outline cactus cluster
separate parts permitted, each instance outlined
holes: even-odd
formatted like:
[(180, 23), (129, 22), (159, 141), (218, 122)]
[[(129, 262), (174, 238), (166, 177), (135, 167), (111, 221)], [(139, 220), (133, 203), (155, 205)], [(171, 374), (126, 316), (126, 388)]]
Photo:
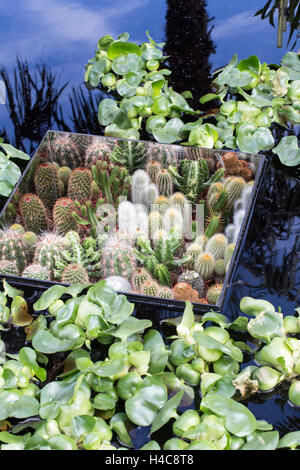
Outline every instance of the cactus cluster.
[(108, 239), (103, 248), (100, 261), (101, 271), (102, 278), (106, 278), (112, 276), (121, 276), (127, 279), (130, 279), (136, 268), (136, 260), (132, 246), (129, 243), (114, 236), (108, 237)]
[(131, 178), (126, 168), (120, 166), (113, 163), (99, 160), (91, 167), (91, 174), (94, 182), (102, 195), (108, 204), (114, 205), (118, 202), (119, 198), (127, 197), (130, 188)]
[(51, 157), (50, 160), (54, 161), (61, 167), (67, 166), (74, 169), (82, 165), (82, 161), (81, 154), (76, 143), (71, 139), (69, 135), (59, 136), (49, 142), (49, 149)]
[[(251, 165), (247, 161), (238, 158), (237, 154), (234, 152), (227, 152), (221, 157), (222, 161), (225, 168), (225, 176), (232, 176), (230, 175), (240, 176), (247, 181), (248, 181), (253, 177), (253, 173)], [(222, 167), (221, 163), (217, 163), (217, 168)]]
[(46, 209), (41, 199), (36, 195), (31, 193), (27, 193), (22, 197), (20, 201), (19, 206), (20, 213), (24, 227), (28, 231), (38, 234), (48, 229), (48, 218)]

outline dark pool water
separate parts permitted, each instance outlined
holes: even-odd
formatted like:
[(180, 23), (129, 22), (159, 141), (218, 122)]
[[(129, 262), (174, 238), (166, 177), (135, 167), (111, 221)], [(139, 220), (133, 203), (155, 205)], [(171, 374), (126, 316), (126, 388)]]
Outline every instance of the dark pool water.
[[(7, 135), (7, 140), (32, 153), (48, 129), (53, 129), (96, 134), (101, 132), (96, 119), (96, 111), (102, 93), (98, 91), (89, 94), (83, 83), (83, 66), (93, 54), (98, 39), (105, 34), (111, 34), (116, 37), (125, 30), (130, 33), (131, 40), (141, 42), (146, 39), (145, 32), (147, 28), (154, 40), (166, 42), (166, 53), (171, 55), (170, 64), (174, 89), (181, 91), (191, 89), (197, 106), (199, 96), (207, 92), (212, 71), (228, 62), (235, 52), (241, 60), (255, 53), (262, 62), (279, 63), (282, 57), (293, 45), (295, 38), (287, 45), (288, 32), (284, 35), (282, 48), (276, 48), (276, 30), (269, 24), (268, 19), (263, 20), (253, 14), (264, 5), (265, 1), (253, 0), (207, 0), (206, 4), (198, 0), (52, 0), (45, 2), (37, 0), (1, 0), (0, 37), (0, 67), (3, 73), (1, 78), (7, 77), (11, 85), (7, 92), (7, 106), (0, 104), (0, 135)], [(300, 169), (285, 169), (277, 159), (269, 155), (269, 161), (237, 269), (223, 312), (232, 321), (239, 313), (239, 301), (245, 295), (267, 299), (286, 314), (293, 314), (296, 307), (300, 305)], [(277, 393), (266, 401), (262, 398), (249, 404), (249, 408), (260, 418), (266, 419), (283, 431), (299, 429), (299, 410), (293, 408)], [(45, 81), (52, 84), (50, 100), (46, 87), (43, 94), (37, 98), (32, 84), (26, 82), (21, 89), (16, 88), (15, 76), (19, 81), (25, 77), (26, 60), (33, 80), (40, 86), (43, 67), (47, 70)], [(299, 43), (294, 46), (295, 51), (299, 51)]]

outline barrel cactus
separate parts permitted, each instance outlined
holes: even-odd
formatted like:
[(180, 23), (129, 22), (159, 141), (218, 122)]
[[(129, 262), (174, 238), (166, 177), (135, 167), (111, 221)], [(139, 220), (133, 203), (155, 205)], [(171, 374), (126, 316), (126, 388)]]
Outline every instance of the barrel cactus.
[(60, 135), (55, 138), (51, 144), (52, 152), (51, 152), (54, 160), (60, 167), (67, 166), (74, 169), (82, 164), (82, 159), (77, 145), (71, 140), (69, 135)]
[(216, 305), (220, 297), (222, 291), (223, 285), (224, 284), (215, 284), (208, 289), (207, 296), (207, 300), (209, 304)]
[(12, 261), (16, 263), (17, 268), (19, 272), (22, 272), (30, 258), (30, 254), (28, 246), (23, 239), (23, 234), (13, 230), (9, 228), (10, 229), (2, 230), (0, 232), (0, 260)]
[(194, 289), (191, 286), (191, 285), (185, 282), (179, 282), (172, 289), (174, 297), (177, 300), (194, 302), (198, 302), (199, 300), (198, 292)]
[(129, 281), (123, 277), (119, 276), (109, 276), (111, 277), (105, 279), (107, 285), (114, 289), (115, 291), (123, 293), (128, 293), (132, 291), (132, 289), (131, 285)]
[(83, 203), (91, 198), (91, 193), (92, 175), (91, 171), (83, 167), (79, 167), (72, 171), (69, 179), (68, 186), (68, 198), (69, 198), (82, 204)]
[(147, 163), (146, 170), (153, 184), (157, 182), (158, 175), (161, 171), (162, 170), (162, 166), (160, 162), (156, 160), (152, 160)]
[(192, 288), (198, 292), (199, 296), (200, 297), (201, 297), (204, 291), (204, 282), (198, 272), (186, 270), (178, 277), (178, 283), (185, 282), (183, 283), (188, 283)]
[(215, 260), (224, 258), (225, 251), (227, 246), (227, 240), (226, 238), (223, 234), (220, 233), (213, 235), (207, 242), (205, 250), (209, 253), (210, 253), (214, 256)]
[(206, 280), (211, 278), (214, 272), (215, 266), (215, 260), (214, 256), (210, 253), (205, 252), (196, 258), (194, 265), (194, 269), (199, 273), (203, 280)]
[(27, 231), (31, 231), (38, 234), (48, 229), (48, 225), (47, 212), (45, 207), (42, 201), (38, 196), (34, 194), (28, 193), (23, 196), (20, 201), (19, 206), (21, 216), (24, 226)]
[(33, 262), (47, 268), (50, 274), (51, 279), (53, 279), (53, 273), (54, 273), (56, 257), (59, 257), (60, 253), (66, 246), (66, 240), (62, 236), (52, 233), (46, 233), (41, 236), (36, 246)]
[(89, 278), (87, 270), (81, 265), (75, 264), (77, 263), (73, 263), (68, 265), (67, 265), (63, 272), (62, 277), (62, 282), (68, 284), (74, 285), (75, 284), (89, 284), (90, 281)]
[(47, 268), (35, 263), (30, 265), (26, 267), (22, 274), (22, 277), (26, 278), (42, 280), (48, 280), (50, 276)]
[(139, 291), (141, 287), (141, 285), (147, 281), (150, 281), (152, 278), (149, 272), (146, 270), (142, 268), (138, 268), (133, 274), (132, 278), (131, 280), (134, 287), (137, 291)]
[(0, 261), (0, 272), (1, 274), (18, 276), (19, 274), (19, 273), (16, 262), (14, 261), (6, 260), (4, 259)]
[(160, 195), (167, 197), (170, 197), (173, 191), (173, 179), (171, 174), (166, 169), (162, 169), (164, 170), (161, 170), (157, 177), (157, 184), (158, 190)]
[(72, 216), (72, 214), (75, 210), (75, 206), (73, 200), (69, 198), (60, 198), (55, 204), (53, 210), (53, 220), (54, 224), (58, 231), (60, 235), (64, 235), (71, 230), (77, 230), (78, 225), (75, 220)]
[(110, 237), (107, 241), (103, 248), (101, 259), (102, 277), (105, 278), (112, 276), (121, 276), (130, 279), (132, 275), (136, 268), (136, 263), (134, 254), (132, 246), (124, 240), (120, 240), (116, 237)]
[(36, 170), (34, 177), (34, 183), (37, 196), (41, 199), (44, 205), (47, 209), (51, 210), (58, 197), (60, 196), (59, 191), (59, 180), (57, 170), (52, 163), (48, 162), (39, 165)]

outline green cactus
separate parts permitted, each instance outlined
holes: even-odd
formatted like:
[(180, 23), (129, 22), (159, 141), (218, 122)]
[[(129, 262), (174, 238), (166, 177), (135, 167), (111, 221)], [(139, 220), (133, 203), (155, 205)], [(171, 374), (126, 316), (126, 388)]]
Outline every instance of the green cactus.
[(112, 161), (121, 165), (125, 167), (128, 171), (131, 176), (136, 170), (145, 168), (147, 155), (147, 148), (145, 144), (141, 142), (126, 141), (121, 140), (117, 142), (117, 143), (110, 157)]
[(90, 282), (89, 277), (87, 271), (82, 265), (73, 263), (75, 264), (71, 264), (67, 265), (62, 274), (62, 279), (61, 279), (63, 283), (74, 285), (75, 284), (89, 284)]
[(63, 183), (66, 188), (68, 185), (69, 179), (72, 172), (72, 171), (69, 167), (65, 166), (60, 168), (59, 167), (58, 174), (59, 180)]
[(152, 210), (152, 208), (159, 196), (158, 190), (157, 186), (153, 183), (150, 183), (147, 189), (146, 194), (146, 199), (145, 201), (147, 206), (149, 210)]
[(219, 276), (224, 276), (226, 272), (226, 263), (224, 259), (217, 259), (215, 265), (215, 273)]
[(211, 194), (207, 201), (208, 207), (212, 212), (225, 210), (224, 209), (226, 205), (228, 196), (227, 192), (223, 189), (222, 191), (218, 192), (216, 191)]
[(30, 258), (30, 253), (27, 245), (23, 239), (23, 234), (13, 230), (9, 228), (10, 229), (0, 230), (0, 260), (14, 261), (16, 263), (18, 271), (22, 272)]
[(41, 199), (46, 209), (52, 210), (54, 204), (59, 196), (59, 180), (56, 168), (54, 166), (52, 163), (41, 163), (37, 168), (34, 177), (34, 183), (37, 196)]
[(224, 258), (225, 252), (227, 245), (227, 241), (226, 237), (222, 234), (218, 233), (218, 234), (213, 235), (208, 241), (206, 245), (206, 252), (210, 253), (214, 256), (215, 260), (222, 259)]
[(50, 276), (48, 269), (38, 264), (32, 264), (28, 266), (27, 266), (23, 272), (22, 277), (26, 278), (42, 280), (47, 280), (51, 277)]
[(207, 280), (211, 278), (214, 272), (215, 268), (215, 261), (214, 257), (211, 253), (207, 253), (205, 252), (196, 258), (194, 265), (195, 270), (199, 273), (203, 280)]
[(28, 248), (29, 253), (30, 257), (33, 257), (35, 249), (35, 246), (38, 240), (38, 236), (33, 232), (27, 231), (29, 232), (25, 232), (22, 237)]
[(10, 229), (19, 233), (23, 234), (25, 233), (25, 229), (24, 228), (21, 224), (16, 223), (12, 225), (11, 224)]
[(91, 143), (86, 150), (85, 155), (85, 166), (90, 169), (98, 160), (110, 162), (111, 158), (110, 157), (114, 147), (116, 143), (106, 140), (104, 141), (99, 141)]
[(200, 298), (202, 296), (204, 292), (204, 283), (200, 275), (195, 271), (191, 271), (187, 270), (189, 271), (184, 271), (178, 278), (178, 283), (184, 282), (185, 283), (189, 284), (192, 288), (198, 292)]
[(227, 193), (227, 197), (226, 208), (228, 210), (232, 210), (234, 206), (235, 201), (241, 196), (246, 184), (245, 180), (241, 177), (232, 177), (229, 179), (228, 177), (225, 181), (225, 189)]
[(151, 161), (147, 163), (146, 170), (149, 176), (152, 183), (156, 184), (158, 176), (158, 175), (161, 171), (163, 169), (161, 164), (159, 161), (155, 160), (151, 160)]
[(76, 144), (71, 140), (69, 135), (59, 135), (51, 142), (50, 147), (51, 151), (51, 155), (54, 161), (61, 167), (67, 166), (71, 168), (72, 170), (82, 165), (82, 159), (78, 148)]
[(235, 243), (229, 243), (226, 248), (224, 257), (225, 261), (225, 263), (228, 263), (231, 259), (232, 257), (236, 246)]
[(69, 198), (82, 204), (91, 198), (91, 193), (92, 175), (91, 171), (82, 167), (80, 167), (73, 170), (70, 176), (68, 184), (68, 198)]
[(225, 171), (223, 168), (218, 169), (214, 174), (210, 175), (209, 167), (207, 161), (202, 158), (194, 161), (185, 159), (180, 162), (178, 169), (173, 166), (169, 166), (169, 171), (172, 175), (174, 180), (174, 184), (180, 191), (184, 193), (190, 202), (194, 204), (197, 203), (202, 194), (214, 183), (219, 181), (224, 177)]
[(161, 287), (158, 292), (157, 297), (159, 297), (165, 299), (173, 299), (174, 297), (172, 289), (171, 289), (167, 287)]
[(19, 204), (19, 208), (23, 224), (26, 230), (39, 234), (44, 231), (48, 230), (48, 223), (47, 212), (45, 207), (42, 201), (39, 197), (34, 194), (29, 193), (24, 195), (21, 199)]
[(136, 260), (134, 254), (133, 248), (127, 241), (121, 240), (116, 237), (112, 236), (107, 241), (103, 248), (101, 258), (102, 277), (105, 278), (112, 276), (121, 276), (127, 279), (131, 278), (136, 269)]
[(188, 206), (190, 204), (188, 200), (183, 193), (179, 192), (177, 192), (170, 196), (169, 201), (170, 205), (181, 209), (183, 216), (186, 211), (186, 206)]
[(73, 200), (68, 198), (60, 198), (55, 204), (53, 210), (53, 220), (56, 227), (60, 235), (64, 235), (71, 230), (75, 230), (76, 232), (78, 226), (75, 220), (71, 215), (75, 209), (75, 205)]
[(216, 305), (220, 297), (222, 291), (223, 285), (224, 284), (216, 284), (209, 288), (209, 289), (207, 293), (207, 300), (209, 304)]
[(206, 225), (205, 234), (204, 234), (207, 239), (211, 238), (220, 228), (222, 219), (222, 213), (213, 213), (207, 220)]
[(89, 145), (91, 138), (91, 137), (84, 134), (71, 134), (69, 137), (71, 142), (75, 144), (81, 156), (83, 156), (85, 153)]
[(107, 203), (116, 206), (117, 202), (120, 197), (127, 197), (129, 192), (131, 182), (131, 178), (127, 170), (110, 162), (102, 161), (98, 160), (91, 168), (92, 176), (94, 181), (97, 185), (101, 192), (103, 197)]
[(142, 268), (138, 268), (133, 274), (132, 278), (131, 279), (133, 285), (135, 289), (139, 291), (141, 287), (141, 285), (147, 281), (149, 281), (152, 279), (150, 273), (146, 270)]
[(157, 181), (156, 183), (158, 188), (159, 194), (166, 197), (170, 197), (173, 191), (173, 178), (171, 174), (168, 170), (164, 169), (162, 170), (161, 170), (157, 177)]
[(12, 261), (3, 259), (3, 260), (0, 261), (0, 272), (1, 274), (17, 276), (19, 275), (19, 271), (18, 269), (15, 261)]
[(151, 296), (158, 296), (158, 294), (160, 290), (160, 288), (157, 282), (153, 280), (149, 280), (142, 284), (140, 289), (140, 293), (144, 295)]
[(186, 266), (192, 269), (194, 268), (194, 265), (196, 258), (200, 256), (203, 252), (203, 245), (199, 243), (195, 242), (189, 245), (186, 251), (186, 253), (189, 257), (189, 261), (186, 264)]
[(108, 230), (111, 225), (115, 227), (115, 223), (117, 215), (115, 211), (110, 204), (107, 208), (104, 199), (99, 198), (94, 206), (90, 200), (81, 205), (78, 201), (74, 201), (75, 207), (75, 211), (71, 214), (77, 224), (87, 231), (92, 237), (96, 238), (99, 234), (100, 228), (102, 231)]
[(155, 233), (159, 230), (163, 229), (162, 228), (163, 221), (162, 216), (159, 211), (151, 211), (148, 217), (149, 231), (149, 235), (152, 240), (155, 237)]
[(65, 238), (59, 235), (52, 233), (45, 233), (40, 237), (35, 250), (33, 262), (34, 264), (38, 264), (46, 268), (49, 272), (51, 280), (54, 278), (54, 273), (56, 257), (59, 257), (63, 249), (66, 248), (67, 242)]
[(157, 263), (159, 264), (156, 264), (153, 270), (153, 275), (155, 279), (160, 283), (158, 284), (169, 286), (171, 285), (171, 277), (170, 273), (165, 265), (161, 263)]
[(173, 228), (178, 231), (179, 236), (181, 237), (183, 236), (184, 228), (184, 224), (183, 217), (180, 210), (176, 209), (178, 208), (170, 207), (165, 213), (163, 217), (163, 228), (168, 232)]
[(165, 196), (159, 196), (155, 201), (152, 207), (152, 210), (156, 212), (157, 210), (160, 214), (164, 215), (166, 211), (170, 208), (170, 204), (169, 199)]

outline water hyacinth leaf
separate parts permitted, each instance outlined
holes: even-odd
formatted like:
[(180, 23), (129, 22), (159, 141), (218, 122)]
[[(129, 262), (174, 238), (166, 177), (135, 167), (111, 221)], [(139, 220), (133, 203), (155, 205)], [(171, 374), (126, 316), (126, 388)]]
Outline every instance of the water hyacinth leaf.
[(41, 390), (40, 401), (40, 409), (39, 413), (42, 419), (55, 419), (59, 414), (61, 406), (68, 403), (71, 399), (73, 397), (76, 384), (74, 380), (70, 382), (61, 382), (55, 381), (48, 384)]
[(0, 431), (0, 441), (7, 444), (13, 444), (17, 443), (19, 444), (21, 443), (25, 445), (25, 444), (31, 436), (31, 434), (30, 433), (26, 433), (25, 435), (18, 436), (20, 435), (15, 435), (11, 433), (6, 431), (2, 431), (1, 433)]
[(23, 395), (22, 392), (16, 389), (9, 390), (0, 392), (0, 420), (4, 420), (8, 418), (16, 418), (23, 419), (32, 416), (39, 414), (39, 403), (37, 399), (33, 397)]
[(177, 416), (177, 408), (179, 407), (185, 391), (181, 391), (176, 394), (176, 395), (169, 399), (165, 405), (157, 414), (152, 424), (151, 429), (151, 434), (152, 434), (158, 430), (166, 424), (172, 418), (176, 418)]
[(298, 141), (296, 136), (287, 136), (282, 138), (278, 145), (272, 150), (279, 158), (282, 163), (287, 166), (297, 166), (300, 162), (300, 150), (298, 146)]
[(202, 317), (202, 324), (205, 324), (206, 322), (210, 321), (219, 325), (220, 327), (224, 328), (228, 327), (228, 322), (227, 318), (223, 315), (216, 312), (210, 311), (212, 312), (205, 313)]
[(47, 374), (45, 369), (40, 367), (37, 362), (37, 356), (34, 350), (30, 348), (26, 347), (23, 347), (19, 352), (19, 359), (22, 364), (27, 367), (33, 370), (35, 375), (42, 381), (45, 381), (47, 377)]
[(159, 445), (156, 441), (151, 440), (139, 449), (140, 450), (144, 451), (144, 450), (148, 451), (155, 450), (161, 450), (161, 449)]
[(246, 133), (239, 131), (237, 137), (237, 144), (240, 151), (244, 152), (253, 153), (257, 153), (262, 150), (267, 150), (271, 149), (274, 145), (274, 140), (273, 136), (271, 132), (268, 128), (260, 127), (251, 132), (250, 130)]
[(20, 296), (16, 296), (13, 300), (11, 306), (11, 311), (12, 321), (14, 325), (21, 326), (26, 326), (31, 324), (33, 320), (33, 317), (29, 314), (28, 307), (27, 303), (24, 298)]
[(130, 53), (126, 55), (120, 55), (116, 58), (114, 60), (112, 64), (112, 70), (118, 75), (125, 75), (131, 72), (137, 72), (142, 68), (143, 64), (143, 60), (137, 54), (133, 53)]
[(10, 195), (15, 185), (18, 181), (21, 176), (21, 172), (18, 166), (13, 162), (7, 159), (7, 157), (0, 151), (0, 194), (6, 197)]
[(114, 359), (103, 362), (100, 363), (95, 365), (91, 370), (95, 374), (100, 377), (113, 377), (119, 374), (124, 370), (125, 366), (125, 357), (120, 357), (115, 359)]
[(72, 285), (68, 286), (70, 287), (65, 288), (65, 290), (64, 294), (69, 295), (73, 298), (76, 299), (86, 288), (90, 287), (90, 284), (76, 284)]
[(98, 317), (102, 319), (102, 327), (103, 329), (107, 329), (109, 328), (109, 324), (103, 319), (103, 309), (98, 305), (93, 302), (90, 302), (87, 297), (84, 297), (80, 303), (78, 307), (77, 313), (76, 315), (75, 324), (81, 327), (82, 328), (87, 328), (88, 318), (91, 316), (100, 316)]
[(113, 123), (106, 127), (105, 132), (105, 136), (112, 137), (116, 137), (120, 138), (129, 139), (139, 140), (140, 138), (139, 132), (135, 129), (133, 128), (127, 129), (123, 129), (119, 128), (116, 124)]
[(190, 301), (185, 301), (185, 308), (180, 325), (183, 325), (187, 327), (187, 328), (191, 328), (194, 325), (195, 321), (195, 317), (193, 311), (193, 306)]
[(107, 126), (112, 123), (115, 116), (119, 109), (117, 104), (114, 100), (110, 99), (104, 99), (100, 102), (98, 110), (98, 120), (101, 125), (106, 126)]
[(277, 447), (278, 449), (282, 448), (286, 448), (295, 449), (299, 446), (300, 446), (300, 431), (296, 431), (285, 434), (281, 439), (280, 439)]
[(228, 328), (234, 331), (247, 331), (248, 322), (248, 318), (240, 316), (238, 318), (231, 323), (230, 324)]
[(111, 429), (116, 432), (116, 433), (121, 444), (125, 445), (128, 447), (133, 447), (133, 443), (132, 442), (128, 431), (129, 431), (132, 425), (129, 420), (125, 412), (119, 412), (114, 415), (110, 420), (109, 424)]
[(66, 324), (71, 323), (75, 321), (78, 310), (79, 305), (77, 299), (72, 299), (72, 301), (68, 303), (57, 312), (56, 317), (56, 323), (58, 326), (62, 326)]
[(98, 86), (100, 82), (101, 78), (105, 72), (107, 68), (107, 58), (103, 57), (94, 63), (90, 69), (88, 77), (89, 84), (94, 87)]
[(38, 300), (33, 306), (34, 311), (42, 311), (48, 309), (51, 305), (53, 303), (64, 295), (67, 288), (63, 286), (55, 285), (44, 292)]
[(257, 56), (253, 55), (252, 55), (246, 59), (241, 60), (237, 65), (237, 67), (236, 68), (241, 71), (247, 70), (251, 71), (257, 75), (259, 75), (261, 71), (261, 64)]
[(1, 146), (5, 151), (6, 153), (8, 158), (18, 159), (25, 160), (29, 160), (30, 158), (31, 157), (22, 151), (17, 149), (11, 145), (10, 144), (2, 143), (1, 142)]
[(118, 128), (123, 129), (130, 129), (131, 127), (131, 122), (127, 115), (127, 113), (123, 110), (121, 109), (116, 113), (114, 117), (113, 122)]
[(121, 41), (127, 42), (130, 36), (129, 33), (125, 32), (123, 33), (118, 36), (118, 40)]
[(53, 354), (57, 352), (62, 352), (67, 351), (72, 348), (76, 340), (59, 339), (52, 334), (46, 330), (39, 330), (35, 335), (32, 341), (33, 348), (40, 352), (46, 354)]
[(210, 336), (205, 332), (196, 331), (194, 334), (194, 337), (198, 344), (205, 348), (210, 349), (218, 350), (231, 357), (238, 362), (242, 362), (243, 358), (243, 355), (240, 349), (231, 344), (226, 345), (216, 340)]
[(142, 52), (141, 48), (134, 43), (121, 41), (116, 41), (111, 44), (110, 45), (107, 50), (107, 55), (109, 59), (113, 60), (120, 56), (131, 54), (138, 55), (136, 56), (141, 56)]
[(158, 411), (164, 406), (167, 400), (167, 388), (162, 382), (155, 378), (150, 376), (145, 378), (140, 388), (136, 394), (125, 402), (125, 410), (130, 420), (138, 426), (149, 426), (154, 420)]
[(249, 440), (241, 449), (242, 450), (259, 450), (264, 451), (271, 450), (275, 450), (277, 447), (279, 440), (279, 435), (278, 431), (270, 431), (268, 432), (257, 432), (253, 435), (255, 436)]
[(159, 49), (148, 43), (144, 43), (141, 47), (142, 53), (142, 59), (146, 61), (153, 59), (158, 60), (162, 58), (163, 54), (163, 52)]
[(153, 323), (149, 320), (141, 320), (134, 317), (130, 317), (125, 320), (122, 323), (117, 329), (111, 332), (111, 335), (114, 337), (119, 338), (124, 341), (129, 337), (135, 334), (144, 332), (146, 329), (151, 327)]
[(173, 118), (168, 121), (164, 127), (151, 130), (154, 137), (158, 142), (163, 143), (170, 144), (176, 142), (180, 140), (186, 135), (186, 131), (183, 131), (184, 124), (181, 119), (177, 118)]
[(224, 397), (221, 395), (215, 394), (213, 395), (208, 395), (202, 399), (200, 407), (201, 411), (214, 413), (218, 416), (224, 418), (226, 429), (232, 434), (239, 437), (243, 437), (248, 435), (255, 431), (256, 427), (256, 420), (254, 415), (249, 411), (247, 407), (237, 402), (230, 398)]
[(283, 319), (282, 315), (276, 312), (263, 312), (253, 319), (250, 320), (247, 327), (250, 334), (255, 338), (264, 340), (268, 342), (274, 337), (279, 336), (283, 336)]
[(70, 428), (72, 436), (79, 440), (80, 439), (88, 433), (92, 431), (94, 429), (95, 425), (95, 419), (93, 416), (87, 415), (78, 415), (80, 416), (75, 416), (72, 420), (70, 424)]
[(289, 76), (290, 80), (299, 80), (300, 78), (300, 61), (298, 55), (294, 52), (290, 51), (285, 54), (281, 62), (281, 69), (286, 72)]
[(148, 372), (152, 375), (161, 374), (159, 373), (163, 372), (167, 364), (169, 354), (166, 348), (162, 337), (158, 331), (154, 330), (150, 330), (143, 338), (144, 347), (145, 351), (150, 351), (150, 357), (149, 370)]
[(101, 37), (98, 42), (97, 45), (98, 50), (104, 50), (106, 51), (111, 43), (115, 41), (111, 35), (106, 35), (102, 37)]
[(164, 372), (164, 374), (160, 376), (161, 381), (166, 385), (168, 390), (169, 394), (173, 395), (179, 392), (179, 391), (183, 391), (184, 393), (181, 403), (182, 406), (185, 407), (190, 406), (193, 402), (195, 395), (194, 389), (190, 386), (184, 383), (184, 381), (179, 379), (174, 373), (170, 372)]
[(13, 299), (17, 296), (23, 296), (23, 291), (16, 289), (13, 287), (4, 279), (3, 282), (4, 295), (12, 299)]
[(95, 395), (93, 403), (92, 403), (94, 408), (100, 410), (106, 411), (107, 410), (111, 410), (115, 407), (116, 403), (113, 397), (107, 393), (99, 393)]
[(47, 440), (42, 437), (43, 436), (36, 435), (34, 436), (32, 436), (27, 442), (24, 449), (25, 451), (32, 450), (30, 451), (37, 450), (52, 450), (50, 445)]
[(48, 440), (48, 442), (51, 446), (51, 450), (62, 451), (72, 451), (77, 450), (77, 446), (75, 442), (71, 437), (61, 434), (60, 435), (50, 436)]

